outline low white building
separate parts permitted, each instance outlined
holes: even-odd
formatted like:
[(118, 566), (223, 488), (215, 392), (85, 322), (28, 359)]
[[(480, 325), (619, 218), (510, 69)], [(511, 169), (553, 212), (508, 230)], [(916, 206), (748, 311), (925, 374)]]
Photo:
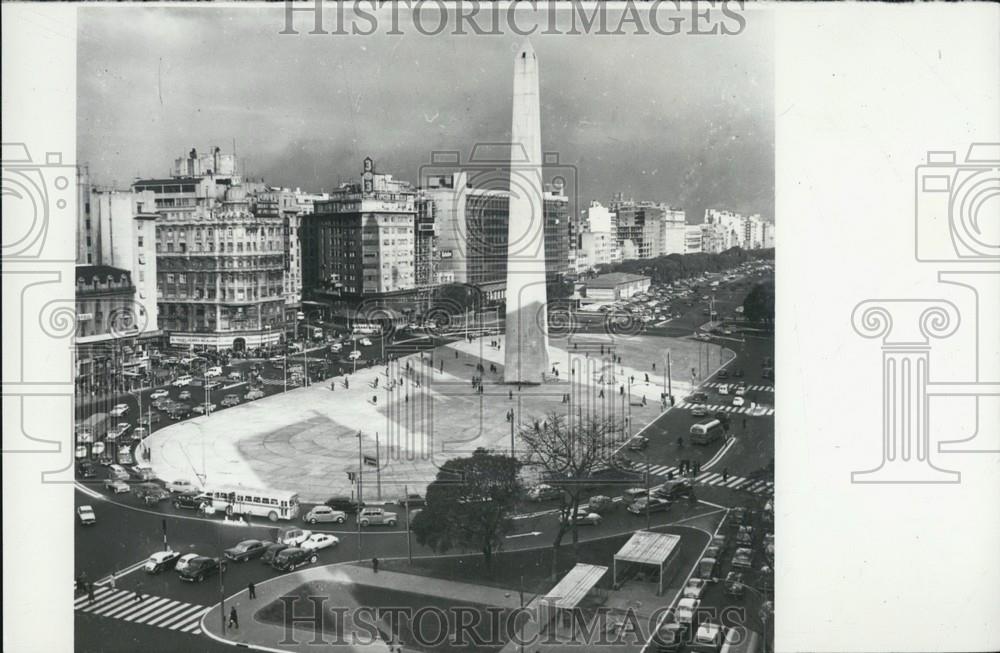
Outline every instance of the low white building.
[(625, 273), (609, 273), (585, 281), (585, 303), (604, 302), (611, 302), (629, 298), (634, 295), (646, 292), (652, 283), (650, 277)]

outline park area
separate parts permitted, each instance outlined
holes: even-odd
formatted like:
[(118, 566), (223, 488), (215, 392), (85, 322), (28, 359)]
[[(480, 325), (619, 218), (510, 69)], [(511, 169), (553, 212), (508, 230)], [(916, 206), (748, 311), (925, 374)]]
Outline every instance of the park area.
[[(333, 495), (353, 496), (354, 487), (346, 474), (364, 468), (364, 501), (397, 499), (406, 491), (421, 493), (447, 459), (468, 455), (477, 448), (510, 451), (512, 438), (508, 412), (514, 410), (514, 425), (526, 425), (557, 412), (599, 417), (619, 425), (621, 438), (636, 432), (663, 412), (668, 392), (680, 401), (698, 381), (732, 358), (732, 351), (686, 338), (678, 339), (646, 335), (576, 334), (550, 341), (550, 369), (544, 384), (519, 386), (503, 384), (503, 335), (456, 341), (428, 351), (416, 352), (371, 368), (158, 429), (145, 441), (156, 476), (165, 480), (202, 478), (207, 486), (238, 486), (298, 492), (304, 502), (320, 502)], [(473, 377), (480, 377), (482, 385), (473, 386)], [(670, 380), (666, 377), (669, 350)]]

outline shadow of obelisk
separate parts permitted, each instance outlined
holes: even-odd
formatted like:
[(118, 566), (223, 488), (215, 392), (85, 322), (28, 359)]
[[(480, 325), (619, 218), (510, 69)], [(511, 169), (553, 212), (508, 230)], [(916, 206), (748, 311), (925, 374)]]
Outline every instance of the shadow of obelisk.
[(543, 382), (549, 363), (547, 330), (544, 234), (544, 212), (540, 123), (538, 63), (533, 47), (526, 41), (516, 53), (514, 66), (510, 188), (507, 255), (505, 366), (503, 379), (507, 383), (539, 384)]

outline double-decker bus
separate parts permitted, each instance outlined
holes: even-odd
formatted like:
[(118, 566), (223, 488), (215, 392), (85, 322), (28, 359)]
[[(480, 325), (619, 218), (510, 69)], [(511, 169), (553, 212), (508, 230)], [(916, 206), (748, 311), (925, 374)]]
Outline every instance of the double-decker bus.
[(242, 516), (247, 514), (260, 517), (266, 517), (273, 522), (280, 520), (292, 520), (299, 516), (300, 510), (298, 493), (293, 492), (243, 487), (239, 486), (219, 486), (217, 487), (207, 487), (204, 492), (205, 497), (209, 500), (210, 512), (221, 511), (230, 516)]

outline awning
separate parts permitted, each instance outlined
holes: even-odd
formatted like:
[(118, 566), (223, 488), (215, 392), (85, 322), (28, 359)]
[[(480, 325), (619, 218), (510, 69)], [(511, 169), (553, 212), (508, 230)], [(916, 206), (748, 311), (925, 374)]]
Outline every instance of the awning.
[(634, 533), (632, 537), (615, 555), (615, 559), (628, 562), (661, 566), (669, 560), (680, 540), (679, 535), (652, 532), (641, 530)]
[(609, 568), (603, 566), (578, 563), (544, 597), (543, 601), (557, 608), (566, 609), (575, 608), (580, 602), (600, 580)]

